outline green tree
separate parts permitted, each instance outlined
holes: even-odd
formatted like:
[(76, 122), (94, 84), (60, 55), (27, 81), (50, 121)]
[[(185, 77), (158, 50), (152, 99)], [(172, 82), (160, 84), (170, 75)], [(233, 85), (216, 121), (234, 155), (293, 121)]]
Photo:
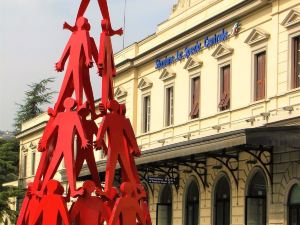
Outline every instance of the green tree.
[(17, 139), (13, 138), (14, 139), (6, 140), (0, 139), (0, 223), (3, 222), (3, 214), (8, 215), (11, 221), (14, 222), (16, 219), (16, 212), (10, 209), (10, 205), (9, 197), (18, 197), (22, 194), (20, 189), (16, 188), (3, 186), (3, 184), (8, 182), (18, 180), (18, 171), (19, 153), (18, 155), (19, 147), (19, 143)]
[(50, 102), (52, 98), (52, 97), (55, 92), (51, 91), (48, 85), (54, 81), (54, 78), (46, 78), (48, 79), (44, 79), (37, 83), (33, 83), (29, 85), (29, 89), (30, 90), (25, 92), (25, 96), (24, 103), (22, 104), (18, 104), (18, 109), (16, 114), (14, 128), (15, 126), (15, 131), (18, 132), (21, 130), (21, 124), (26, 121), (35, 117), (42, 113), (43, 111), (41, 107), (45, 104)]

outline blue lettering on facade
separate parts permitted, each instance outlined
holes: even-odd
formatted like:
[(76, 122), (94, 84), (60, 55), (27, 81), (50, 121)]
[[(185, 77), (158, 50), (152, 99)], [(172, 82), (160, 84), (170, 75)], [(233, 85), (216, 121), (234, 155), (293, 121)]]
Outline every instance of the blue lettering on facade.
[[(200, 41), (198, 41), (194, 46), (188, 47), (187, 47), (183, 50), (177, 50), (176, 55), (170, 56), (168, 56), (163, 59), (157, 59), (155, 62), (155, 68), (157, 69), (161, 69), (166, 67), (178, 61), (180, 61), (184, 59), (188, 59), (191, 56), (201, 51), (202, 49), (202, 45)], [(219, 34), (215, 34), (214, 36), (204, 38), (204, 42), (203, 44), (205, 48), (208, 48), (213, 46), (219, 43), (220, 42), (225, 41), (229, 36), (228, 32), (224, 29), (222, 29), (222, 30)]]

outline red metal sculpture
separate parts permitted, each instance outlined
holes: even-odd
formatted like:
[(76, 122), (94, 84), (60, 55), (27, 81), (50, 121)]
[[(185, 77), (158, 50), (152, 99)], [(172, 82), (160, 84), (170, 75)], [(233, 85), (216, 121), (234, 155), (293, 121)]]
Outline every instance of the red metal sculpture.
[[(126, 105), (121, 105), (114, 99), (113, 78), (116, 74), (111, 38), (114, 35), (122, 35), (122, 29), (113, 30), (106, 0), (97, 0), (103, 17), (101, 23), (102, 31), (100, 35), (100, 43), (99, 52), (93, 38), (89, 36), (90, 25), (84, 14), (91, 0), (82, 0), (77, 15), (75, 27), (64, 22), (64, 29), (70, 30), (72, 34), (59, 61), (55, 67), (58, 72), (63, 71), (67, 59), (69, 59), (67, 68), (57, 101), (53, 109), (49, 108), (48, 113), (50, 117), (39, 144), (38, 149), (42, 154), (34, 181), (30, 184), (22, 205), (17, 225), (56, 225), (61, 224), (68, 225), (72, 223), (79, 225), (91, 224), (100, 225), (105, 221), (110, 225), (136, 225), (137, 219), (141, 225), (151, 225), (151, 221), (147, 201), (147, 195), (140, 182), (134, 158), (141, 155), (130, 120), (126, 118)], [(102, 100), (99, 106), (100, 114), (96, 114), (93, 91), (90, 80), (90, 74), (89, 69), (93, 66), (92, 58), (96, 64), (99, 73), (102, 77)], [(107, 156), (104, 190), (102, 188), (95, 158), (94, 151), (101, 148)], [(65, 166), (69, 190), (66, 198), (63, 197), (64, 189), (58, 181), (52, 180), (63, 158)], [(91, 175), (92, 181), (85, 181), (82, 188), (76, 189), (76, 181), (83, 166), (85, 159)], [(113, 186), (117, 161), (121, 165), (122, 183), (120, 188)], [(70, 201), (70, 197), (77, 197), (69, 212), (66, 207), (66, 201)], [(103, 117), (99, 129), (95, 122), (98, 117)], [(87, 102), (83, 104), (83, 91), (85, 94)], [(93, 147), (92, 143), (95, 135), (96, 139)], [(91, 196), (94, 191), (97, 196)], [(75, 92), (75, 99), (71, 98)]]

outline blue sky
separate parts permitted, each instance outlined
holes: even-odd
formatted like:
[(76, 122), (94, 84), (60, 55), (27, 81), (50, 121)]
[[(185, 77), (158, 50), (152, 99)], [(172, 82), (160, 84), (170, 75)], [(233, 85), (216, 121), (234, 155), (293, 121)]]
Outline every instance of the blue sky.
[[(54, 72), (54, 64), (58, 60), (69, 37), (70, 33), (62, 30), (62, 26), (65, 20), (72, 24), (76, 16), (80, 0), (1, 0), (0, 3), (0, 112), (0, 130), (12, 130), (13, 119), (17, 108), (15, 103), (21, 103), (28, 84), (39, 81), (44, 78), (51, 77), (55, 77), (56, 81), (52, 86), (53, 90), (58, 91), (64, 74)], [(172, 7), (178, 0), (153, 0), (149, 1), (137, 0), (127, 0), (125, 40), (125, 47), (148, 36), (156, 31), (156, 26), (168, 18), (171, 13)], [(95, 40), (99, 40), (100, 26), (101, 15), (96, 0), (92, 0), (86, 15), (92, 26), (91, 33)], [(123, 27), (124, 0), (110, 0), (108, 1), (114, 28)], [(91, 74), (96, 99), (100, 97), (100, 82), (94, 70)], [(122, 50), (123, 37), (113, 37), (113, 43), (115, 51)]]

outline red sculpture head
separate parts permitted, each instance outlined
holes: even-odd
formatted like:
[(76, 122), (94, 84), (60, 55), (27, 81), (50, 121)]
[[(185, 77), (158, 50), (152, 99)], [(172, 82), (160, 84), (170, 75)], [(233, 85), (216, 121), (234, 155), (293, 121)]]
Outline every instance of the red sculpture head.
[(64, 190), (60, 183), (58, 181), (54, 180), (49, 180), (47, 184), (47, 193), (50, 194), (61, 194), (61, 191), (63, 194), (63, 190)]
[(130, 196), (132, 195), (134, 190), (133, 189), (132, 184), (128, 182), (123, 182), (120, 187), (120, 190), (122, 194), (122, 196)]
[(64, 106), (66, 110), (66, 111), (70, 111), (75, 109), (76, 105), (76, 101), (72, 98), (68, 98), (64, 100)]
[(120, 107), (119, 103), (115, 100), (112, 100), (107, 103), (107, 108), (112, 112), (117, 113), (119, 111)]
[(89, 23), (87, 18), (83, 17), (79, 17), (76, 22), (76, 26), (78, 30), (87, 30), (89, 31), (91, 27)]
[(91, 193), (94, 192), (96, 187), (94, 182), (90, 180), (88, 180), (84, 182), (83, 187), (84, 192), (88, 195), (89, 195), (93, 194)]

